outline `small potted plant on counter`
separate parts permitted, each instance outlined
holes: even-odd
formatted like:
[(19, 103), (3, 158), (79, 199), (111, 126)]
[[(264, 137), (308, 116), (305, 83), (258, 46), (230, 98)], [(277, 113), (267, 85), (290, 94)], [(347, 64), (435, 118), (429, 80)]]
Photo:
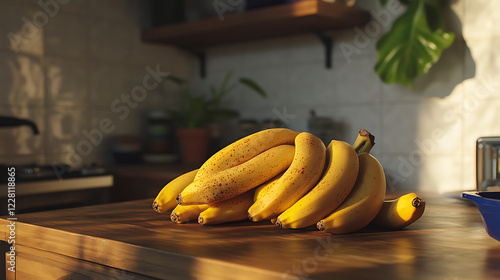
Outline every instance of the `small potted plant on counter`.
[[(210, 87), (209, 94), (193, 94), (187, 81), (175, 76), (168, 76), (168, 80), (180, 86), (179, 110), (171, 111), (172, 118), (177, 123), (176, 134), (180, 149), (182, 162), (186, 164), (201, 164), (208, 158), (208, 154), (212, 132), (210, 125), (216, 122), (239, 118), (239, 112), (229, 108), (223, 108), (221, 102), (227, 95), (235, 89), (236, 84), (231, 84), (231, 80), (233, 76), (230, 71), (225, 77), (219, 88)], [(251, 79), (242, 77), (238, 79), (239, 84), (247, 87), (256, 93), (263, 97), (267, 96), (266, 92), (255, 82)]]

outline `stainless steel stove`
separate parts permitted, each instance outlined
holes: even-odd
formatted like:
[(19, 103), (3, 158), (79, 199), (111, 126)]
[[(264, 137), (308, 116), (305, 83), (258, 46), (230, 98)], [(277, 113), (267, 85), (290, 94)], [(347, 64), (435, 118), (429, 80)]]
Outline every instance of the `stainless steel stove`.
[[(14, 177), (15, 183), (15, 192), (17, 213), (38, 211), (94, 204), (107, 202), (107, 195), (109, 190), (113, 185), (113, 176), (102, 167), (96, 165), (84, 166), (78, 169), (74, 169), (67, 165), (61, 164), (43, 165), (31, 164), (25, 165), (0, 165), (0, 199), (6, 200), (9, 192), (8, 185), (9, 177)], [(5, 213), (5, 209), (0, 209), (0, 213)]]

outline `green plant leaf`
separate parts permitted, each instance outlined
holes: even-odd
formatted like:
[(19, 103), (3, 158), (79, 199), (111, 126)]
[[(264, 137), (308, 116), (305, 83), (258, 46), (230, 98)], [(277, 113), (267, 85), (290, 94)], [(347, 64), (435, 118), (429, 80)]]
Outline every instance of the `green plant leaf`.
[(216, 88), (212, 85), (210, 87), (210, 91), (212, 95), (212, 98), (216, 98), (217, 94), (217, 92)]
[(219, 100), (223, 98), (222, 97), (228, 93), (227, 88), (230, 80), (231, 80), (233, 74), (230, 70), (226, 75), (225, 78), (222, 83), (220, 88), (218, 98)]
[(442, 16), (443, 10), (444, 4), (445, 6), (447, 0), (424, 0), (425, 13), (426, 15), (427, 21), (431, 30), (434, 31), (440, 29), (444, 29), (444, 17)]
[(255, 82), (252, 80), (248, 78), (244, 78), (244, 77), (239, 79), (239, 82), (244, 85), (256, 92), (263, 97), (267, 97), (267, 95), (265, 91)]
[(380, 0), (380, 4), (383, 6), (385, 6), (387, 4), (388, 0)]
[[(451, 46), (454, 40), (454, 34), (442, 31), (442, 20), (433, 20), (434, 31), (430, 27), (427, 19), (426, 10), (431, 10), (435, 11), (437, 7), (425, 3), (432, 0), (413, 0), (408, 7), (405, 13), (395, 21), (390, 31), (381, 37), (377, 43), (378, 60), (375, 68), (376, 72), (385, 83), (401, 83), (411, 88), (413, 79), (418, 75), (427, 73), (431, 66), (438, 61), (443, 50)], [(432, 16), (442, 16), (441, 12), (439, 13), (432, 13)]]
[[(238, 111), (220, 108), (220, 103), (223, 98), (234, 89), (237, 84), (229, 84), (233, 76), (232, 72), (228, 72), (224, 78), (219, 88), (209, 86), (209, 92), (205, 95), (192, 93), (188, 82), (180, 78), (174, 76), (170, 76), (166, 79), (174, 83), (182, 86), (179, 91), (179, 97), (180, 105), (178, 109), (174, 111), (170, 111), (171, 116), (178, 125), (189, 128), (202, 127), (215, 121), (229, 120), (239, 117)], [(265, 92), (254, 82), (249, 79), (244, 78), (239, 81), (249, 87), (264, 97), (266, 96)]]

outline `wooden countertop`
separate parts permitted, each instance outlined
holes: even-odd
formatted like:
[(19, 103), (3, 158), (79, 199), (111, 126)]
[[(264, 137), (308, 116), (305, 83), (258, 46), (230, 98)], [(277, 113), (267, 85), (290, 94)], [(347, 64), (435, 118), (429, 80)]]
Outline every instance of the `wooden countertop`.
[[(148, 276), (163, 279), (376, 279), (500, 279), (500, 243), (486, 234), (480, 214), (475, 206), (457, 199), (422, 196), (427, 202), (425, 215), (414, 224), (401, 231), (383, 232), (370, 230), (348, 235), (329, 235), (311, 228), (302, 230), (282, 230), (267, 222), (253, 223), (248, 221), (216, 226), (203, 226), (196, 224), (175, 224), (170, 222), (168, 213), (162, 214), (155, 213), (151, 208), (152, 199), (45, 212), (17, 215), (16, 232), (16, 244), (35, 249), (43, 250)], [(6, 240), (7, 232), (6, 220), (1, 218), (0, 239)]]

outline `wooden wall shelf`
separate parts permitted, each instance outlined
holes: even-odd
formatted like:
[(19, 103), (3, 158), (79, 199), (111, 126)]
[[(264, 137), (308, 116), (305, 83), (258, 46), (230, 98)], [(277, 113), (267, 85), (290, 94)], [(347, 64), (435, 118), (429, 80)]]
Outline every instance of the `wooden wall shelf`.
[(330, 3), (320, 0), (307, 0), (268, 7), (235, 14), (224, 15), (224, 19), (212, 18), (157, 27), (147, 29), (142, 32), (142, 40), (146, 42), (171, 44), (199, 53), (208, 47), (287, 36), (309, 33), (318, 33), (352, 27), (365, 24), (371, 19), (369, 13), (356, 7), (349, 7), (338, 2)]

